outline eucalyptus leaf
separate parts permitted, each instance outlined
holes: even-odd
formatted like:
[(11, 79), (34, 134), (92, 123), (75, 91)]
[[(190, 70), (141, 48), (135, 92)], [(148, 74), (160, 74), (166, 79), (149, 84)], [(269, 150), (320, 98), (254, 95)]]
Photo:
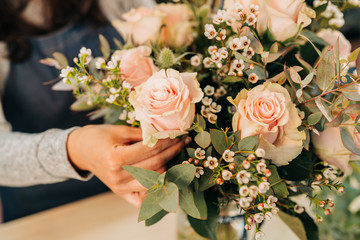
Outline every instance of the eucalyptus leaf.
[(245, 80), (241, 77), (235, 76), (228, 75), (230, 76), (226, 76), (223, 81), (223, 83), (231, 83), (242, 82)]
[(190, 164), (178, 164), (180, 165), (176, 165), (168, 170), (166, 174), (166, 180), (170, 182), (175, 183), (180, 190), (188, 187), (189, 185), (193, 180), (195, 176), (196, 169), (194, 165)]
[(350, 100), (355, 101), (360, 101), (360, 94), (359, 94), (357, 89), (356, 88), (355, 84), (351, 84), (353, 85), (350, 85), (346, 87), (341, 89), (342, 92), (345, 97)]
[(340, 127), (340, 132), (342, 141), (345, 147), (350, 151), (355, 154), (360, 156), (360, 152), (356, 145), (352, 136), (346, 128), (342, 127)]
[(179, 205), (186, 214), (194, 218), (200, 219), (201, 217), (200, 212), (198, 209), (195, 204), (194, 198), (194, 194), (193, 189), (189, 188), (186, 188), (179, 191)]
[(203, 148), (207, 148), (211, 143), (211, 140), (210, 133), (206, 131), (201, 131), (203, 132), (200, 132), (196, 135), (194, 139), (197, 144), (201, 147)]
[(306, 232), (303, 224), (299, 218), (289, 215), (281, 211), (280, 211), (278, 215), (283, 221), (295, 234), (300, 240), (307, 240)]
[(187, 152), (190, 157), (194, 159), (195, 157), (196, 159), (195, 154), (195, 149), (193, 148), (186, 148)]
[(58, 52), (54, 52), (52, 55), (62, 68), (67, 68), (65, 67), (69, 66), (68, 60), (67, 59), (64, 54)]
[[(284, 181), (281, 181), (284, 179), (281, 179), (277, 170), (277, 167), (273, 165), (271, 165), (267, 168), (271, 171), (271, 175), (269, 178), (269, 182), (271, 186), (272, 191), (273, 191), (274, 195), (280, 199), (282, 198), (286, 198), (289, 194), (287, 187)], [(270, 191), (271, 193), (271, 190), (269, 190)]]
[(196, 122), (202, 130), (205, 130), (206, 128), (206, 122), (204, 118), (204, 117), (199, 114), (197, 114), (196, 117)]
[(145, 221), (145, 225), (148, 226), (150, 226), (156, 224), (158, 222), (164, 217), (168, 214), (168, 212), (162, 209), (162, 210), (157, 213), (153, 216)]
[(210, 132), (211, 140), (214, 147), (217, 152), (222, 155), (227, 148), (228, 150), (226, 139), (225, 133), (222, 131), (215, 129), (211, 129)]
[(123, 166), (123, 169), (129, 173), (142, 184), (145, 188), (149, 189), (150, 188), (154, 185), (157, 184), (157, 180), (160, 175), (160, 174), (154, 171), (144, 169), (136, 167), (130, 166)]
[(358, 75), (360, 72), (360, 54), (358, 54), (356, 61), (356, 68)]
[(353, 116), (358, 115), (356, 116), (360, 116), (360, 104), (352, 104), (339, 113), (333, 121), (326, 124), (327, 126), (332, 127), (336, 127), (345, 122), (350, 119), (348, 115)]
[(207, 168), (204, 169), (204, 173), (201, 177), (199, 181), (199, 192), (202, 192), (212, 187), (216, 184), (213, 178), (212, 179), (213, 173), (213, 171)]
[(357, 59), (360, 52), (360, 47), (356, 49), (349, 55), (348, 59), (348, 63), (349, 61), (350, 63), (356, 61), (356, 59)]
[(197, 191), (195, 192), (194, 193), (194, 198), (195, 204), (198, 209), (200, 213), (200, 219), (207, 219), (208, 216), (206, 215), (208, 214), (207, 210), (207, 206), (204, 195), (204, 192)]
[(308, 124), (310, 125), (314, 125), (318, 123), (321, 119), (323, 115), (321, 112), (315, 112), (317, 113), (312, 113), (307, 119)]
[(156, 202), (160, 205), (162, 209), (166, 210), (168, 212), (174, 212), (177, 210), (179, 203), (179, 190), (176, 184), (171, 182), (166, 182), (164, 187), (159, 188), (159, 189), (156, 193)]
[(333, 119), (333, 117), (331, 111), (321, 98), (322, 97), (316, 97), (315, 100), (316, 105), (321, 112), (323, 114), (327, 121), (331, 122)]
[(237, 131), (235, 132), (229, 137), (228, 138), (232, 146), (230, 149), (232, 151), (238, 151), (238, 144), (241, 140), (241, 137), (240, 132)]
[(110, 55), (111, 51), (109, 42), (107, 40), (104, 36), (100, 34), (99, 36), (100, 44), (100, 48), (103, 55), (104, 59), (108, 59)]
[(257, 135), (253, 136), (250, 136), (243, 139), (238, 143), (238, 147), (239, 151), (249, 151), (256, 150), (258, 146), (259, 142), (259, 136)]
[(316, 80), (318, 87), (322, 90), (332, 89), (334, 87), (335, 83), (334, 78), (335, 80), (336, 73), (334, 57), (334, 53), (333, 49), (330, 47), (326, 49), (322, 59), (321, 60), (317, 69)]
[(147, 197), (143, 200), (139, 214), (138, 219), (139, 222), (145, 220), (149, 219), (162, 210), (162, 209), (160, 206), (156, 201), (157, 196), (156, 193), (149, 193)]
[(301, 84), (304, 89), (308, 84), (310, 84), (314, 77), (315, 74), (312, 70), (305, 78), (302, 82), (301, 80)]

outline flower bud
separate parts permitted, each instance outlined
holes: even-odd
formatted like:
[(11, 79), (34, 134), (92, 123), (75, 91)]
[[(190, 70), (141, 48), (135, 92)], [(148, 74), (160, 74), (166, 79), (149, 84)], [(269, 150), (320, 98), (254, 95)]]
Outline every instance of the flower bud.
[(163, 49), (162, 49), (158, 57), (158, 62), (162, 69), (163, 68), (169, 68), (175, 64), (175, 56), (173, 52), (169, 48), (165, 48)]
[(330, 215), (331, 214), (331, 210), (330, 209), (326, 209), (324, 212), (325, 215)]

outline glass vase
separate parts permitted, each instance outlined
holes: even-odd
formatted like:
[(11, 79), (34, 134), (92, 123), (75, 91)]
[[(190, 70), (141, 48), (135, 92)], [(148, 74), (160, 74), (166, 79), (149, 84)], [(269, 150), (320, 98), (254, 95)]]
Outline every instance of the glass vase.
[[(245, 224), (245, 219), (243, 214), (239, 214), (239, 210), (234, 203), (234, 205), (229, 205), (225, 208), (220, 208), (220, 214), (218, 230), (217, 234), (218, 240), (247, 240), (247, 233), (244, 228)], [(207, 239), (199, 235), (194, 231), (189, 222), (186, 214), (182, 211), (178, 211), (177, 218), (177, 240), (205, 240)]]

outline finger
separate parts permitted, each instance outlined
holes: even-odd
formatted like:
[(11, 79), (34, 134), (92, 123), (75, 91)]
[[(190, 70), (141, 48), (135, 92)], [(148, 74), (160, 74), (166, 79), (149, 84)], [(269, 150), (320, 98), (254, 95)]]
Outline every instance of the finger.
[(132, 193), (128, 193), (121, 196), (122, 197), (129, 203), (137, 208), (140, 208), (143, 201), (147, 195), (146, 192), (130, 192)]
[(142, 132), (141, 128), (138, 128), (126, 126), (114, 126), (116, 131), (118, 132), (118, 135), (121, 140), (122, 143), (125, 144), (129, 144), (142, 141)]
[(181, 152), (181, 150), (185, 147), (186, 143), (185, 141), (181, 141), (168, 148), (156, 155), (145, 160), (136, 163), (131, 166), (133, 166), (142, 168), (150, 170), (159, 169), (161, 169), (165, 167), (168, 161), (172, 159)]
[(188, 138), (182, 139), (167, 139), (159, 140), (155, 146), (153, 147), (149, 147), (140, 142), (127, 146), (119, 146), (117, 149), (119, 153), (120, 154), (126, 152), (132, 157), (127, 158), (125, 164), (134, 164), (143, 160), (148, 159), (159, 154), (170, 147), (180, 143), (182, 145), (189, 143), (189, 139)]

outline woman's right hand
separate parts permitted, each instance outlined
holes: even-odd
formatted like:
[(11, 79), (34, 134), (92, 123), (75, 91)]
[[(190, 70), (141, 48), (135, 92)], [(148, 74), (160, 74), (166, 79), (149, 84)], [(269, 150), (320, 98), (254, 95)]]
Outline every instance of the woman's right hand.
[(141, 129), (125, 126), (103, 125), (90, 125), (76, 129), (70, 133), (67, 143), (67, 148), (70, 161), (76, 169), (84, 171), (89, 171), (93, 173), (116, 194), (123, 197), (137, 206), (140, 206), (142, 201), (145, 196), (146, 189), (141, 184), (121, 167), (127, 165), (138, 167), (163, 173), (166, 169), (166, 163), (178, 154), (190, 141), (189, 137), (181, 139), (169, 139), (159, 140), (157, 144), (151, 148), (142, 143), (142, 136)]

